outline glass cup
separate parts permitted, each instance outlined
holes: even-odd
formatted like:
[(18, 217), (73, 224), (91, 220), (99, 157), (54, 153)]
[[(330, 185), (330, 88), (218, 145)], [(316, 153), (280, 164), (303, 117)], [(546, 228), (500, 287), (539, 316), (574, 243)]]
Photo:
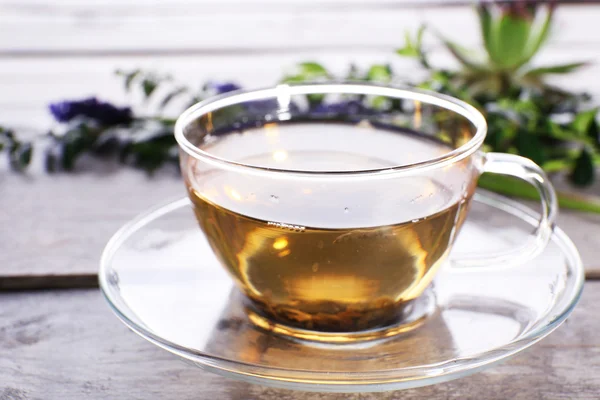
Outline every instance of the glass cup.
[[(328, 342), (348, 342), (386, 337), (417, 327), (432, 309), (433, 301), (427, 289), (441, 266), (470, 267), (510, 266), (534, 256), (546, 246), (552, 232), (557, 206), (555, 193), (544, 172), (530, 160), (515, 155), (481, 152), (486, 133), (486, 120), (474, 107), (448, 96), (419, 90), (360, 83), (320, 83), (281, 86), (253, 91), (238, 91), (210, 98), (186, 110), (177, 121), (175, 135), (181, 150), (181, 169), (197, 220), (215, 254), (245, 297), (249, 319), (262, 328), (296, 338)], [(484, 172), (499, 173), (523, 179), (533, 185), (541, 195), (542, 211), (538, 226), (530, 241), (511, 251), (499, 254), (451, 255), (452, 246), (466, 218), (479, 175)]]

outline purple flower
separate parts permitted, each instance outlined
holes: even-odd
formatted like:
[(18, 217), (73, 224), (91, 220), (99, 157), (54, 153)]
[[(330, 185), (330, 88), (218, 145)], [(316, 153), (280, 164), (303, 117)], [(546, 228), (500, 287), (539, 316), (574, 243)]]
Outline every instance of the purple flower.
[(312, 113), (319, 114), (344, 114), (350, 116), (356, 114), (364, 114), (372, 111), (365, 107), (361, 102), (354, 100), (347, 101), (342, 101), (334, 103), (324, 104), (326, 103), (321, 103), (315, 106), (311, 111)]
[(213, 91), (217, 94), (221, 94), (241, 89), (241, 86), (231, 82), (224, 82), (220, 83), (218, 82), (208, 82), (205, 87), (205, 89)]
[(497, 3), (503, 15), (508, 15), (515, 19), (519, 19), (528, 21), (532, 21), (535, 17), (536, 11), (543, 6), (548, 6), (550, 12), (553, 12), (557, 4), (557, 0), (526, 0), (504, 1), (495, 0), (497, 1), (484, 2), (480, 3), (480, 8), (485, 9), (491, 13), (492, 6)]
[(124, 123), (128, 123), (132, 121), (133, 117), (131, 108), (127, 107), (120, 108), (108, 103), (99, 101), (93, 97), (87, 99), (76, 101), (66, 101), (49, 104), (49, 109), (55, 119), (59, 122), (68, 122), (78, 117), (85, 117), (96, 121), (100, 124), (106, 126), (111, 126)]

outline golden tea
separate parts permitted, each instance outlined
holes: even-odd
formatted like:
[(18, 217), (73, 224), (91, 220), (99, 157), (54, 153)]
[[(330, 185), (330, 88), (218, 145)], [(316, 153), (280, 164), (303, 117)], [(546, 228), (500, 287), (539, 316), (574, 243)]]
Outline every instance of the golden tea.
[[(407, 178), (404, 185), (377, 191), (364, 182), (347, 189), (330, 184), (306, 184), (286, 187), (285, 183), (261, 180), (258, 186), (229, 171), (199, 170), (189, 164), (186, 179), (197, 219), (215, 253), (241, 289), (253, 302), (254, 309), (274, 322), (305, 329), (332, 332), (350, 332), (386, 326), (398, 320), (408, 302), (418, 297), (429, 284), (446, 257), (456, 233), (466, 215), (473, 187), (454, 190), (427, 177)], [(353, 170), (392, 166), (428, 156), (432, 158), (449, 150), (443, 145), (413, 136), (362, 127), (321, 123), (268, 126), (239, 134), (233, 134), (210, 143), (210, 152), (230, 158), (236, 152), (243, 155), (240, 162), (273, 166), (283, 169)], [(325, 150), (311, 151), (307, 146), (309, 135), (327, 131), (328, 142), (320, 144)], [(337, 145), (330, 139), (337, 134), (341, 135)], [(452, 194), (461, 191), (459, 198)]]
[(308, 329), (331, 331), (353, 331), (385, 325), (397, 319), (404, 303), (419, 296), (431, 280), (440, 264), (446, 257), (456, 220), (467, 210), (459, 203), (426, 218), (395, 225), (361, 228), (331, 229), (282, 225), (276, 222), (255, 219), (235, 213), (211, 203), (192, 193), (196, 216), (213, 249), (223, 264), (249, 297), (260, 304), (262, 311), (277, 321)]

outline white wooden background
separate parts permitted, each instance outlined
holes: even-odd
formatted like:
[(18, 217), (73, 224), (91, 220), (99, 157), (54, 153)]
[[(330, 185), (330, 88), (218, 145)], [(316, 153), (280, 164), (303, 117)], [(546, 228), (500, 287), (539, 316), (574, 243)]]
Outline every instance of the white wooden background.
[[(393, 50), (402, 45), (405, 30), (415, 31), (421, 23), (426, 23), (451, 38), (469, 45), (478, 46), (477, 20), (470, 6), (429, 7), (427, 1), (294, 0), (290, 1), (265, 0), (235, 1), (201, 0), (130, 0), (126, 1), (30, 0), (0, 0), (0, 123), (26, 127), (47, 127), (51, 120), (46, 108), (47, 104), (58, 99), (95, 95), (118, 102), (126, 102), (120, 81), (112, 73), (117, 68), (130, 69), (139, 67), (172, 73), (185, 82), (201, 84), (206, 79), (235, 79), (248, 87), (272, 84), (282, 76), (282, 72), (299, 60), (316, 59), (341, 73), (351, 61), (361, 65), (389, 62), (408, 77), (415, 76), (415, 64), (394, 55)], [(575, 60), (600, 61), (600, 35), (594, 27), (598, 24), (600, 5), (572, 5), (559, 8), (550, 47), (535, 62), (567, 62)], [(569, 87), (600, 92), (600, 62), (575, 77), (557, 80)], [(433, 60), (446, 66), (450, 58), (439, 50)], [(435, 50), (439, 48), (431, 34), (425, 42)]]

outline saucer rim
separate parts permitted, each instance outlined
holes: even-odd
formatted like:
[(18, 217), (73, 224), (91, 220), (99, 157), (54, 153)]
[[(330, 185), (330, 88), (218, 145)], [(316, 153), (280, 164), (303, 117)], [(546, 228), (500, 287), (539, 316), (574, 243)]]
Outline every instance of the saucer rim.
[[(129, 317), (118, 306), (119, 301), (112, 298), (108, 272), (112, 257), (127, 238), (144, 226), (168, 214), (191, 204), (188, 197), (162, 203), (147, 210), (123, 225), (111, 238), (102, 253), (98, 275), (101, 292), (112, 310), (121, 321), (134, 332), (150, 342), (188, 361), (201, 368), (225, 377), (240, 379), (248, 382), (282, 388), (309, 391), (348, 392), (357, 391), (367, 391), (372, 392), (413, 388), (448, 381), (470, 375), (506, 360), (536, 343), (548, 335), (561, 325), (571, 313), (581, 297), (585, 278), (585, 272), (581, 258), (574, 244), (565, 232), (555, 225), (551, 239), (566, 257), (566, 263), (574, 277), (571, 299), (562, 299), (567, 303), (549, 322), (506, 344), (466, 357), (454, 358), (437, 363), (396, 369), (362, 372), (339, 372), (315, 371), (275, 367), (267, 367), (210, 355), (178, 344), (163, 338)], [(514, 200), (486, 191), (478, 190), (474, 197), (475, 201), (491, 206), (519, 218), (532, 226), (536, 226), (539, 216), (535, 211)]]

